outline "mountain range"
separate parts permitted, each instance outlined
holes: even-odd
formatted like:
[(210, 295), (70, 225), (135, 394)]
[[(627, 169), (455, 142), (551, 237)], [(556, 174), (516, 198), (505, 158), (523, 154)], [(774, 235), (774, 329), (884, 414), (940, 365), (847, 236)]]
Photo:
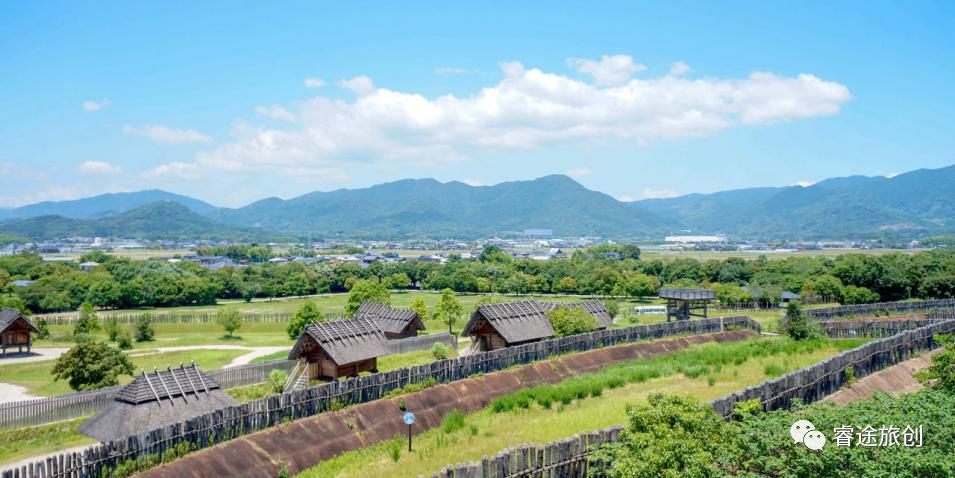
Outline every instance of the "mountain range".
[(734, 238), (765, 239), (855, 239), (880, 237), (905, 238), (955, 231), (955, 165), (938, 169), (922, 169), (891, 177), (855, 176), (829, 179), (809, 186), (763, 187), (624, 203), (600, 192), (590, 190), (566, 176), (553, 175), (527, 181), (506, 182), (492, 186), (472, 186), (458, 182), (442, 183), (432, 179), (407, 179), (366, 188), (316, 192), (289, 199), (267, 198), (239, 208), (219, 208), (197, 199), (157, 190), (102, 195), (71, 201), (46, 202), (0, 211), (0, 233), (43, 240), (72, 236), (107, 236), (152, 239), (209, 239), (264, 240), (293, 237), (384, 238), (477, 238), (491, 235), (519, 233), (526, 229), (551, 229), (556, 236), (597, 236), (625, 239), (653, 238), (689, 231), (695, 234), (722, 233)]

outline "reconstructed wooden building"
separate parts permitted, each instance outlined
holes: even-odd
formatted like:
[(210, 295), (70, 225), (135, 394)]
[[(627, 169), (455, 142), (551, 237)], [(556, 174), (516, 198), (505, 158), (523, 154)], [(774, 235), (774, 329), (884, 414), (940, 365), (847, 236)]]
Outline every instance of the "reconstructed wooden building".
[(30, 322), (18, 309), (7, 308), (0, 311), (0, 351), (0, 356), (6, 356), (8, 348), (16, 347), (19, 352), (23, 352), (24, 346), (29, 353), (32, 346), (32, 333), (40, 332), (32, 322)]
[(425, 327), (422, 320), (414, 310), (400, 308), (393, 308), (388, 305), (369, 302), (365, 302), (360, 306), (355, 315), (356, 318), (367, 318), (375, 321), (387, 339), (398, 339), (418, 336), (418, 331), (424, 331)]
[(308, 325), (298, 339), (289, 354), (289, 360), (303, 360), (307, 362), (308, 378), (313, 379), (334, 379), (347, 376), (356, 376), (362, 372), (377, 372), (377, 358), (388, 354), (387, 340), (376, 322), (369, 318), (352, 318)]
[(482, 351), (493, 350), (554, 337), (554, 331), (542, 305), (535, 301), (519, 301), (508, 303), (484, 304), (477, 308), (464, 328), (462, 333), (471, 337), (472, 341), (477, 343), (478, 349)]
[(596, 319), (598, 324), (597, 329), (600, 330), (608, 328), (613, 324), (613, 320), (603, 301), (599, 300), (588, 300), (580, 302), (540, 302), (543, 309), (548, 312), (562, 306), (565, 307), (579, 307), (583, 309)]
[(666, 288), (660, 290), (658, 294), (661, 299), (667, 300), (667, 319), (668, 323), (672, 318), (679, 320), (688, 320), (692, 317), (696, 317), (707, 318), (707, 304), (716, 300), (714, 290), (705, 289), (683, 288)]
[(194, 364), (147, 373), (144, 371), (117, 393), (113, 401), (103, 410), (78, 427), (80, 433), (101, 441), (115, 441), (177, 423), (229, 406), (237, 406), (238, 402), (222, 390), (216, 382), (198, 369)]

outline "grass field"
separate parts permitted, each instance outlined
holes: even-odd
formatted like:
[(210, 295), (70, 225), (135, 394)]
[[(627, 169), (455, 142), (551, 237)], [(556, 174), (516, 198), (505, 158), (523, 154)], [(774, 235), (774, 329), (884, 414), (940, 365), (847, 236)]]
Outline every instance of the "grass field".
[(9, 430), (0, 430), (0, 464), (7, 463), (72, 447), (96, 443), (94, 439), (79, 434), (76, 430), (85, 418), (34, 427)]
[[(28, 389), (29, 393), (40, 396), (53, 396), (73, 392), (65, 381), (55, 381), (50, 373), (56, 361), (44, 361), (0, 366), (0, 382), (10, 383), (22, 386)], [(131, 358), (137, 373), (142, 369), (151, 370), (155, 367), (164, 368), (168, 365), (177, 366), (181, 363), (189, 363), (194, 360), (202, 370), (211, 370), (221, 368), (230, 362), (236, 357), (248, 352), (239, 350), (194, 350), (190, 351), (170, 352)], [(119, 379), (123, 383), (131, 381), (132, 377), (123, 376)]]
[(400, 477), (428, 476), (445, 465), (478, 460), (485, 455), (492, 455), (502, 449), (522, 443), (545, 443), (576, 434), (626, 422), (626, 405), (646, 398), (650, 393), (659, 392), (693, 396), (701, 400), (709, 400), (770, 378), (767, 371), (773, 375), (810, 365), (860, 343), (833, 341), (829, 346), (812, 352), (774, 355), (750, 359), (738, 365), (723, 366), (719, 372), (693, 378), (680, 374), (657, 378), (604, 391), (600, 396), (574, 401), (567, 405), (553, 405), (549, 409), (532, 403), (528, 408), (517, 408), (507, 412), (494, 413), (490, 407), (465, 417), (465, 425), (450, 434), (436, 428), (419, 434), (414, 438), (414, 451), (410, 453), (401, 445), (402, 438), (340, 455), (298, 475), (307, 478), (334, 478), (377, 476)]

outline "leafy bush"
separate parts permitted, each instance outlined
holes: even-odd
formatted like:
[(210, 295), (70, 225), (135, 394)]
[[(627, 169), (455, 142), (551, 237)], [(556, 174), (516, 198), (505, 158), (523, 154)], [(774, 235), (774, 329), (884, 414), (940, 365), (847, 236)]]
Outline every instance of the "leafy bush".
[(109, 341), (116, 342), (120, 329), (119, 319), (114, 315), (110, 315), (105, 318), (103, 326), (104, 330), (107, 334)]
[(93, 306), (88, 303), (83, 303), (81, 306), (79, 316), (77, 320), (74, 324), (73, 332), (74, 336), (82, 334), (89, 334), (95, 330), (99, 329), (98, 319)]
[(597, 320), (585, 310), (581, 307), (572, 307), (560, 306), (555, 309), (547, 312), (546, 314), (552, 325), (556, 337), (561, 337), (594, 331), (598, 325)]
[(313, 302), (307, 301), (299, 307), (297, 311), (290, 320), (287, 326), (287, 333), (290, 339), (297, 339), (304, 330), (307, 325), (314, 323), (321, 323), (327, 321), (322, 313)]
[(155, 336), (155, 332), (152, 325), (152, 318), (150, 314), (143, 314), (139, 316), (135, 325), (135, 340), (138, 342), (144, 342), (153, 341)]
[(806, 316), (802, 311), (800, 306), (795, 302), (790, 302), (787, 306), (787, 311), (783, 326), (785, 334), (795, 340), (806, 340), (822, 338), (824, 334), (816, 321)]
[(37, 339), (49, 339), (51, 335), (49, 329), (47, 321), (44, 319), (40, 319), (36, 322), (36, 326), (38, 331), (36, 335)]
[(435, 343), (431, 350), (432, 355), (435, 360), (443, 360), (448, 358), (449, 354), (448, 348), (444, 344), (440, 343)]
[(120, 330), (115, 339), (115, 340), (120, 350), (127, 350), (132, 348), (132, 337), (130, 333), (127, 329)]
[(272, 370), (269, 374), (267, 380), (268, 385), (270, 389), (273, 393), (282, 393), (284, 390), (284, 386), (288, 378), (288, 374), (282, 370)]
[(217, 324), (221, 326), (226, 333), (226, 337), (231, 338), (233, 337), (235, 331), (241, 328), (242, 324), (242, 318), (238, 310), (234, 308), (225, 308), (218, 311), (216, 318)]
[(66, 380), (72, 389), (79, 391), (95, 389), (117, 385), (119, 375), (131, 375), (135, 372), (133, 365), (124, 353), (101, 342), (85, 342), (77, 345), (58, 358), (51, 372), (57, 380)]

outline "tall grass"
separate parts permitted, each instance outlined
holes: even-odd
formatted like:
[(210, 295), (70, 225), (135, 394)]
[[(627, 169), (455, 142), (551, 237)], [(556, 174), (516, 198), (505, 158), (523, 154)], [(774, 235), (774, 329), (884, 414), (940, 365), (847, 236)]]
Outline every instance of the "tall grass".
[[(607, 389), (615, 389), (627, 384), (640, 383), (657, 378), (680, 374), (693, 378), (709, 375), (715, 385), (715, 374), (722, 370), (723, 366), (740, 365), (748, 360), (761, 357), (781, 355), (790, 356), (797, 354), (808, 353), (833, 346), (843, 350), (860, 345), (865, 340), (857, 339), (832, 341), (828, 340), (796, 341), (786, 338), (773, 338), (734, 343), (711, 343), (696, 345), (682, 351), (649, 359), (640, 359), (613, 365), (595, 373), (578, 376), (556, 384), (545, 384), (521, 390), (498, 398), (491, 402), (490, 407), (493, 412), (499, 413), (521, 408), (528, 408), (535, 403), (547, 410), (555, 404), (567, 405), (576, 400), (599, 396)], [(769, 376), (781, 375), (784, 371), (780, 365), (766, 365), (765, 372)]]

